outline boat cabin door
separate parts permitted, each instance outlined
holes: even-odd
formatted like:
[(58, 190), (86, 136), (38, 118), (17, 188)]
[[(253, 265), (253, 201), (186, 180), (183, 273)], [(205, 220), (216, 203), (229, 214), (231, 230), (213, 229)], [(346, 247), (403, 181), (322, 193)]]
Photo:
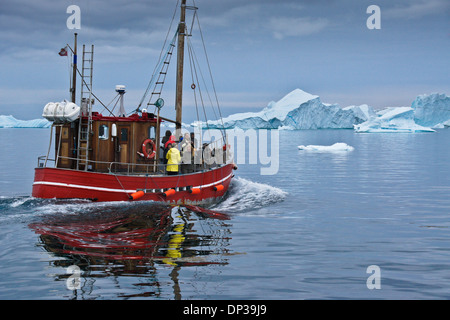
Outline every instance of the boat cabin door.
[[(119, 124), (117, 125), (116, 150), (116, 162), (125, 163), (130, 163), (130, 153), (131, 125), (123, 125)], [(122, 164), (118, 166), (117, 165), (117, 169), (121, 171), (126, 170), (128, 166)]]

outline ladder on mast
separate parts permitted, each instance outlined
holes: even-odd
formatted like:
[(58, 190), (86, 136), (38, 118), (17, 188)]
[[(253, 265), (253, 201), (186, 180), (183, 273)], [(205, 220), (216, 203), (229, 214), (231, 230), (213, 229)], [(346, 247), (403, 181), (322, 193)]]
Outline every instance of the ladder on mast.
[[(163, 62), (162, 66), (150, 97), (149, 101), (146, 105), (154, 105), (158, 99), (159, 98), (160, 98), (167, 74), (169, 66), (175, 45), (172, 43), (170, 43), (168, 53), (167, 51), (165, 59)], [(153, 97), (156, 96), (156, 98)]]
[(91, 51), (86, 51), (85, 45), (83, 45), (82, 65), (81, 72), (81, 97), (80, 101), (81, 105), (81, 110), (79, 122), (78, 132), (77, 155), (77, 170), (83, 170), (87, 171), (89, 167), (88, 165), (92, 131), (92, 106), (94, 102), (92, 96), (93, 59), (94, 49), (93, 44), (91, 47)]

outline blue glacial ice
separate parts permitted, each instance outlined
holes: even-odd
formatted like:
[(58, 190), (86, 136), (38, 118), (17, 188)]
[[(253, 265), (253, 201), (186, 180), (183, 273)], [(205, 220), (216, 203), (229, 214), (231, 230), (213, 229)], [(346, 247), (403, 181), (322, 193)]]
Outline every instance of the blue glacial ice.
[[(410, 107), (391, 107), (377, 112), (370, 106), (366, 104), (342, 108), (337, 104), (331, 104), (323, 103), (318, 96), (310, 94), (300, 89), (295, 89), (277, 102), (271, 101), (267, 107), (258, 112), (237, 113), (222, 119), (225, 128), (294, 130), (303, 129), (353, 129), (357, 132), (433, 132), (433, 129), (450, 127), (450, 97), (444, 94), (420, 95), (415, 99)], [(52, 123), (45, 119), (19, 120), (10, 115), (0, 115), (0, 128), (48, 128)], [(222, 121), (208, 121), (208, 128), (222, 128)], [(191, 124), (192, 127), (199, 124)]]
[(437, 93), (429, 95), (421, 95), (416, 98), (413, 102), (411, 106), (414, 110), (414, 119), (417, 124), (424, 126), (435, 128), (442, 128), (450, 123), (450, 97), (443, 94), (435, 94)]
[(0, 128), (50, 128), (52, 123), (44, 119), (23, 120), (19, 120), (15, 118), (11, 115), (5, 116), (7, 115), (0, 115)]
[[(295, 89), (280, 100), (276, 102), (270, 102), (267, 107), (258, 112), (237, 113), (222, 119), (225, 128), (231, 128), (238, 127), (244, 129), (258, 128), (259, 129), (273, 129), (278, 128), (295, 130), (296, 129), (352, 129), (354, 124), (358, 124), (367, 121), (371, 115), (376, 115), (372, 108), (366, 105), (358, 106), (351, 106), (343, 109), (338, 104), (323, 104), (318, 96), (312, 95), (299, 89)], [(209, 128), (222, 128), (222, 121), (208, 121)]]
[[(258, 129), (280, 129), (285, 130), (308, 129), (353, 129), (357, 132), (433, 132), (433, 128), (442, 128), (450, 126), (450, 98), (444, 94), (421, 95), (416, 98), (410, 107), (403, 107), (387, 108), (377, 112), (370, 106), (366, 104), (342, 108), (336, 104), (328, 104), (321, 102), (319, 97), (297, 89), (276, 102), (270, 102), (267, 107), (258, 112), (237, 113), (222, 119), (225, 128)], [(208, 121), (208, 128), (222, 128), (222, 121)]]
[(372, 118), (368, 121), (354, 126), (356, 132), (372, 133), (383, 132), (405, 132), (409, 133), (420, 132), (432, 132), (436, 131), (428, 127), (424, 127), (417, 124), (414, 120), (414, 109), (407, 107), (398, 107), (383, 110), (377, 117)]
[(378, 116), (370, 119), (367, 122), (353, 126), (356, 132), (434, 132), (436, 128), (442, 128), (449, 127), (450, 121), (450, 98), (444, 94), (439, 94), (436, 93), (428, 95), (421, 95), (416, 98), (410, 107), (404, 107), (388, 108), (378, 112)]

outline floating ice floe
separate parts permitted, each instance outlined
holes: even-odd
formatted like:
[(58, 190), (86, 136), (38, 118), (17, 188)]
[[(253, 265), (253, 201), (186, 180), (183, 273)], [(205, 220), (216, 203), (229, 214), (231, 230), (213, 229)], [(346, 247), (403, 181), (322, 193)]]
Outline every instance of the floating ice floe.
[(306, 146), (302, 145), (298, 146), (298, 149), (301, 150), (317, 152), (342, 152), (353, 151), (354, 147), (347, 145), (349, 144), (343, 143), (336, 143), (330, 146), (316, 145), (308, 145)]

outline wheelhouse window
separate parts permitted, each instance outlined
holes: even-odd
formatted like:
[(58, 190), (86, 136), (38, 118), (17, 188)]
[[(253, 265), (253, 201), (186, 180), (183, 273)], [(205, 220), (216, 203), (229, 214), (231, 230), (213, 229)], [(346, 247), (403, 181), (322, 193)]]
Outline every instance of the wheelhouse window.
[(128, 129), (126, 128), (121, 128), (121, 138), (120, 138), (122, 142), (128, 141)]
[(153, 126), (149, 126), (148, 131), (148, 138), (155, 138), (156, 136), (156, 128)]
[(109, 137), (109, 127), (106, 125), (100, 125), (99, 128), (99, 139), (102, 140), (107, 140)]

